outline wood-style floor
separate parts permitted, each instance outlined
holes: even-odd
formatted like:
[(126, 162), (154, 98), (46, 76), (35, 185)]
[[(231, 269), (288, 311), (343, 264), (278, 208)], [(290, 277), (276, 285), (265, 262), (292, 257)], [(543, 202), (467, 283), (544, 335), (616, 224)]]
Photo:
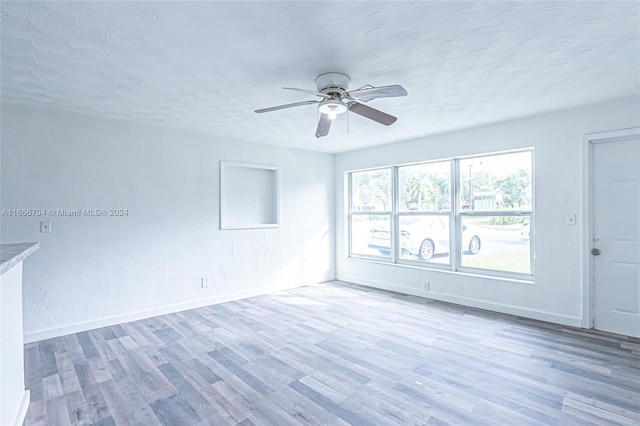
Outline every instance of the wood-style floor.
[(26, 380), (32, 399), (25, 425), (240, 425), (447, 425), (569, 425), (640, 424), (640, 340), (533, 321), (355, 286), (331, 282), (51, 339), (25, 346)]

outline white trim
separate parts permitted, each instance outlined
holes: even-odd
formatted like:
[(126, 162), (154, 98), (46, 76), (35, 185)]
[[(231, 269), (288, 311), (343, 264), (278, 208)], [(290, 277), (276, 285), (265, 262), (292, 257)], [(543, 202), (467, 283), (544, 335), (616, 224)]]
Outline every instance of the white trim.
[(238, 292), (230, 293), (212, 298), (202, 299), (166, 305), (142, 310), (130, 313), (112, 315), (94, 319), (72, 323), (53, 328), (26, 333), (25, 332), (24, 339), (25, 344), (85, 331), (139, 320), (203, 307), (272, 293), (294, 288), (300, 287), (314, 283), (335, 280), (335, 274), (331, 273), (326, 275), (317, 281), (301, 283), (285, 286), (252, 289)]
[(400, 268), (415, 269), (427, 270), (445, 274), (449, 274), (457, 276), (463, 276), (477, 278), (490, 279), (494, 281), (498, 281), (528, 285), (535, 285), (535, 281), (532, 279), (524, 279), (520, 277), (516, 278), (503, 276), (489, 276), (485, 274), (474, 273), (473, 269), (469, 271), (453, 271), (449, 269), (433, 267), (432, 265), (438, 265), (434, 263), (426, 264), (422, 264), (414, 262), (398, 263), (394, 264), (385, 260), (372, 257), (351, 257), (345, 259), (348, 261), (360, 261), (369, 263), (373, 263), (381, 265), (389, 265)]
[(336, 279), (338, 280), (405, 294), (471, 307), (506, 314), (558, 324), (576, 327), (581, 327), (581, 318), (515, 306), (492, 302), (484, 300), (472, 298), (456, 296), (444, 293), (424, 290), (390, 283), (376, 280), (364, 279), (353, 276), (338, 274)]
[(16, 415), (12, 424), (16, 426), (20, 426), (23, 425), (29, 407), (30, 401), (30, 390), (25, 390), (21, 398)]
[(593, 155), (592, 150), (593, 144), (598, 143), (605, 142), (610, 139), (640, 136), (640, 127), (634, 127), (632, 128), (588, 134), (581, 137), (581, 180), (582, 186), (581, 195), (582, 217), (581, 243), (582, 251), (581, 261), (582, 285), (582, 317), (581, 326), (584, 328), (593, 328), (594, 320), (594, 293), (592, 277), (592, 257), (590, 253), (593, 241), (592, 185), (592, 167)]
[(269, 292), (267, 289), (256, 290), (237, 292), (216, 297), (166, 305), (161, 306), (124, 314), (117, 314), (89, 320), (72, 323), (53, 328), (26, 333), (24, 337), (25, 343), (30, 343), (42, 340), (66, 335), (129, 322), (135, 321), (152, 317), (174, 313), (216, 304), (223, 303), (264, 294)]

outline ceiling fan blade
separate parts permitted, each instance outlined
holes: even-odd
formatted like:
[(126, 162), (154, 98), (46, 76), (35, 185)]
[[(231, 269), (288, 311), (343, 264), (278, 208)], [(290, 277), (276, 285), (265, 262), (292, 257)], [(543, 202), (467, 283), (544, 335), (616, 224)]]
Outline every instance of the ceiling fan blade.
[(331, 125), (332, 121), (327, 114), (320, 114), (320, 117), (318, 123), (317, 129), (315, 134), (316, 138), (319, 138), (328, 135)]
[(255, 110), (255, 113), (262, 113), (274, 111), (289, 108), (306, 105), (312, 104), (319, 103), (319, 101), (314, 101), (310, 100), (308, 101), (304, 101), (287, 104), (272, 107), (261, 109)]
[(347, 92), (346, 95), (351, 98), (359, 101), (366, 102), (373, 99), (387, 97), (397, 97), (406, 96), (407, 92), (402, 86), (396, 85), (391, 85), (389, 86), (385, 86), (369, 88), (358, 89), (351, 91)]
[(288, 90), (298, 91), (301, 92), (311, 94), (329, 99), (331, 96), (315, 91), (303, 89), (295, 88), (283, 87), (283, 89)]
[(356, 102), (352, 102), (348, 104), (350, 111), (362, 116), (368, 118), (377, 122), (384, 125), (388, 126), (392, 124), (397, 121), (397, 118), (393, 116), (363, 104)]

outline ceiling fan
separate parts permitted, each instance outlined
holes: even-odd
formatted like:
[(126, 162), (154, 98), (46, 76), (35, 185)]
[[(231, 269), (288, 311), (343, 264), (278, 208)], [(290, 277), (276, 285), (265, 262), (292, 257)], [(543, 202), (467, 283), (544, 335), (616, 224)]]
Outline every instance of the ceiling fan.
[(318, 104), (319, 119), (315, 135), (317, 138), (325, 136), (329, 133), (332, 121), (339, 115), (349, 111), (370, 119), (386, 126), (393, 124), (398, 118), (363, 104), (377, 98), (406, 96), (408, 92), (401, 86), (395, 85), (376, 87), (368, 85), (349, 91), (350, 77), (344, 74), (335, 72), (320, 74), (315, 80), (317, 87), (317, 91), (286, 87), (282, 89), (297, 91), (314, 95), (323, 99), (319, 100), (311, 100), (292, 103), (256, 110), (255, 113), (262, 113), (311, 104)]

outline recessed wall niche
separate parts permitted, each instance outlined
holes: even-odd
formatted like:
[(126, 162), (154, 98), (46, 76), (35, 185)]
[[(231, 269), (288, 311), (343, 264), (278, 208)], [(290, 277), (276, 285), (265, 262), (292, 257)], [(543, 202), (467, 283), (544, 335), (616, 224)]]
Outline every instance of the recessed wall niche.
[(277, 166), (221, 161), (220, 186), (220, 229), (228, 229), (272, 228), (279, 226), (279, 170)]

